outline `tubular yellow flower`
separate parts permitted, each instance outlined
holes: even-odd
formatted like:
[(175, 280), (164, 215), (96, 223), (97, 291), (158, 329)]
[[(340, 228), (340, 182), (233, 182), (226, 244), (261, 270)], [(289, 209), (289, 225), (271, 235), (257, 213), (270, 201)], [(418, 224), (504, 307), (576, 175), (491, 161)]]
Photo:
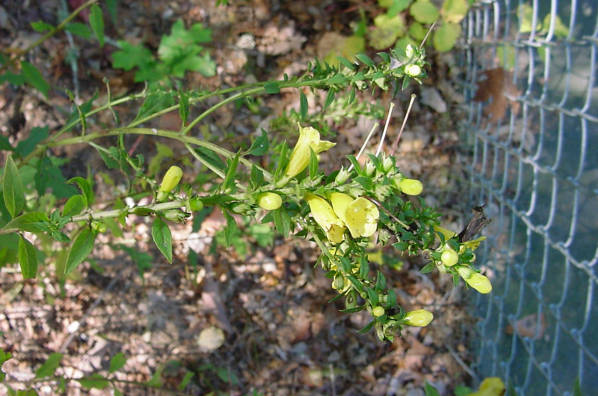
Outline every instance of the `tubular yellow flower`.
[(416, 310), (408, 312), (404, 318), (404, 323), (410, 326), (423, 327), (427, 326), (433, 319), (433, 314), (427, 310), (421, 309), (420, 310)]
[(260, 194), (257, 200), (258, 205), (262, 208), (266, 210), (275, 210), (281, 207), (282, 203), (282, 198), (278, 194), (271, 192), (267, 192)]
[(285, 171), (285, 176), (291, 178), (302, 172), (309, 164), (311, 154), (310, 149), (314, 151), (315, 154), (318, 154), (329, 149), (335, 145), (335, 143), (327, 141), (320, 140), (320, 135), (318, 131), (312, 127), (304, 127), (299, 126), (299, 130), (300, 136), (291, 154), (289, 162)]
[(466, 283), (477, 291), (482, 294), (489, 294), (492, 290), (492, 286), (490, 280), (485, 276), (479, 273), (478, 273), (467, 267), (458, 267), (457, 270), (458, 274), (463, 278)]
[(343, 241), (345, 228), (344, 224), (336, 215), (328, 202), (315, 194), (307, 193), (305, 199), (308, 203), (310, 207), (311, 213), (316, 222), (322, 227), (326, 233), (329, 241), (335, 243), (339, 243)]
[(183, 172), (181, 168), (177, 166), (171, 166), (168, 170), (164, 176), (161, 184), (159, 190), (161, 192), (167, 193), (173, 190), (178, 184), (182, 178)]
[(346, 224), (346, 220), (345, 215), (347, 208), (355, 199), (347, 194), (338, 192), (334, 192), (330, 194), (330, 200), (332, 204), (333, 209), (336, 215)]
[(379, 212), (376, 206), (370, 201), (365, 198), (361, 197), (352, 201), (347, 207), (345, 213), (345, 224), (349, 229), (353, 238), (362, 237), (368, 237), (372, 235), (376, 232), (379, 218)]

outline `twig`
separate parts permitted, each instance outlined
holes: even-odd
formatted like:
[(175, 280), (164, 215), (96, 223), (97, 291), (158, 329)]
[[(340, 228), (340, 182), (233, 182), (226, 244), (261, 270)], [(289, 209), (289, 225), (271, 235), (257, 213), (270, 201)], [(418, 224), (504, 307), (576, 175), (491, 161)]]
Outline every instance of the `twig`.
[(375, 154), (377, 156), (379, 155), (382, 149), (387, 132), (392, 112), (395, 106), (393, 102), (390, 103), (390, 104), (388, 113), (381, 139), (380, 140), (378, 147)]
[[(363, 153), (370, 139), (371, 138), (378, 127), (378, 123), (375, 123), (370, 131), (358, 153), (356, 157), (357, 161), (359, 158)], [(354, 168), (352, 163), (351, 165), (348, 169), (348, 171), (350, 171)]]
[(406, 125), (406, 123), (409, 117), (412, 106), (417, 95), (413, 94), (411, 96), (410, 102), (401, 126), (399, 133), (397, 137), (393, 143), (390, 153), (390, 155), (394, 155), (403, 132)]

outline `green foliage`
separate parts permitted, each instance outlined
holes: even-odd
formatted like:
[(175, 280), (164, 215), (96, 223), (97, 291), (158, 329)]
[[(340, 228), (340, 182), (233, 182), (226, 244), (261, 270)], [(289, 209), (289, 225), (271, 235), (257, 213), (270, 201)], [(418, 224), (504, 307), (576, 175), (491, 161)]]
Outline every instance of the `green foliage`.
[(158, 60), (149, 49), (142, 44), (134, 45), (119, 40), (120, 49), (112, 54), (114, 67), (127, 70), (138, 69), (135, 74), (135, 81), (142, 82), (142, 81), (155, 82), (163, 81), (169, 77), (182, 78), (188, 70), (198, 72), (207, 77), (215, 75), (215, 64), (203, 44), (211, 42), (211, 30), (198, 23), (192, 25), (189, 30), (185, 29), (183, 21), (179, 20), (173, 24), (170, 35), (163, 36), (158, 49)]
[(59, 353), (52, 353), (44, 363), (36, 370), (35, 375), (36, 378), (41, 378), (53, 376), (58, 367), (63, 356), (63, 354)]

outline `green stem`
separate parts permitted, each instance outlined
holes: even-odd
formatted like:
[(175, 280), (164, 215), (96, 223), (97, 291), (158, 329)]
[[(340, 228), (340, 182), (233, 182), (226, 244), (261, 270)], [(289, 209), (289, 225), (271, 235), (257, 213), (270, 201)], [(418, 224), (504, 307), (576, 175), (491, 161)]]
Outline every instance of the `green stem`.
[[(48, 143), (46, 147), (55, 147), (89, 142), (99, 138), (110, 136), (117, 136), (123, 134), (152, 135), (176, 140), (184, 144), (194, 145), (206, 148), (214, 152), (227, 158), (234, 158), (235, 154), (213, 143), (207, 142), (194, 137), (181, 135), (181, 133), (174, 131), (145, 128), (118, 128), (103, 132), (97, 132), (81, 136), (74, 137)], [(271, 179), (272, 175), (264, 169), (256, 165), (252, 162), (244, 158), (240, 158), (240, 162), (250, 169), (254, 166), (261, 170), (266, 178)]]
[(121, 216), (123, 214), (130, 214), (134, 210), (139, 208), (154, 211), (160, 211), (180, 208), (186, 205), (186, 200), (173, 200), (175, 201), (164, 202), (131, 208), (125, 208), (110, 210), (95, 212), (90, 212), (71, 217), (71, 222), (85, 221), (90, 220), (96, 220)]

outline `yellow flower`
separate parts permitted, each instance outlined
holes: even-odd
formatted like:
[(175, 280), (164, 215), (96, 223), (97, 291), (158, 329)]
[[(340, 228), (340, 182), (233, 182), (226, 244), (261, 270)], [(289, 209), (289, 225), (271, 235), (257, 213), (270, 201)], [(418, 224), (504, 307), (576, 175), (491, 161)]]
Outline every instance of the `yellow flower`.
[(302, 172), (308, 165), (310, 160), (311, 152), (312, 150), (316, 155), (331, 148), (336, 144), (328, 141), (320, 140), (320, 135), (318, 131), (312, 127), (304, 127), (299, 126), (299, 130), (300, 136), (291, 154), (289, 162), (285, 171), (285, 176), (288, 178), (292, 178)]
[(501, 379), (497, 377), (488, 377), (483, 380), (477, 392), (471, 393), (467, 396), (502, 396), (505, 391), (505, 386)]
[(448, 240), (452, 238), (456, 235), (456, 233), (452, 231), (442, 227), (438, 226), (435, 225), (434, 228), (435, 231), (439, 232), (444, 235), (445, 240)]
[(492, 290), (492, 286), (490, 280), (485, 276), (479, 273), (478, 273), (467, 267), (458, 267), (457, 270), (458, 274), (463, 278), (466, 283), (477, 291), (482, 294), (489, 294)]
[(402, 192), (408, 195), (418, 195), (422, 193), (423, 187), (422, 183), (419, 180), (415, 179), (411, 179), (405, 178), (400, 181), (400, 185), (399, 185)]
[(416, 310), (408, 312), (404, 318), (404, 323), (410, 326), (423, 327), (427, 326), (433, 319), (433, 314), (427, 310), (421, 309), (420, 310)]
[(335, 243), (339, 243), (343, 241), (345, 228), (344, 224), (337, 216), (328, 202), (324, 199), (314, 194), (307, 193), (305, 198), (309, 205), (312, 215), (315, 220), (326, 233), (329, 241)]
[(355, 199), (344, 193), (335, 192), (330, 195), (333, 209), (336, 214), (344, 223), (349, 229), (353, 238), (364, 237), (368, 237), (374, 234), (377, 228), (377, 224), (379, 219), (379, 212), (376, 206), (370, 201), (362, 197)]

